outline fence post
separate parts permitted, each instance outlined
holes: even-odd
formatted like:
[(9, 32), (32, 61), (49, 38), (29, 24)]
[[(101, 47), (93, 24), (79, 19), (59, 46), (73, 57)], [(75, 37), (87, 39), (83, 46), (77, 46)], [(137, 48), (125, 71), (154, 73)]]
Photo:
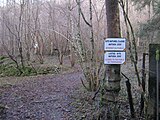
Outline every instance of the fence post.
[(142, 66), (142, 83), (143, 93), (141, 94), (141, 98), (140, 111), (140, 115), (142, 115), (144, 108), (144, 97), (146, 82), (146, 76), (145, 65), (146, 59), (145, 58), (147, 54), (148, 56), (148, 53), (143, 53), (143, 57)]
[(149, 81), (148, 83), (149, 87), (148, 85), (149, 96), (148, 107), (147, 112), (148, 110), (148, 114), (151, 118), (149, 119), (159, 120), (159, 98), (160, 100), (159, 91), (159, 87), (160, 83), (159, 78), (160, 72), (159, 67), (160, 69), (160, 60), (159, 56), (160, 58), (160, 52), (159, 54), (160, 48), (160, 44), (150, 44), (149, 47)]
[(156, 53), (156, 64), (157, 62), (156, 67), (156, 69), (157, 73), (156, 71), (157, 81), (156, 83), (157, 87), (156, 85), (157, 90), (156, 88), (157, 93), (156, 98), (156, 120), (159, 120), (159, 62), (160, 56), (160, 52), (157, 48)]

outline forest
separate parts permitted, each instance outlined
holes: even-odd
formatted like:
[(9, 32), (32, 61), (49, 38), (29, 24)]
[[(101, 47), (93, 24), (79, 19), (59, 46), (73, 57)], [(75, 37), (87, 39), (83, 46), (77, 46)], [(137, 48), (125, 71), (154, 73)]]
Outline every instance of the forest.
[[(160, 118), (158, 108), (155, 109), (155, 105), (159, 105), (159, 99), (158, 91), (156, 97), (158, 102), (152, 101), (152, 91), (150, 87), (159, 88), (150, 83), (150, 74), (155, 74), (157, 81), (159, 77), (160, 72), (154, 73), (150, 70), (151, 61), (157, 66), (157, 72), (159, 67), (159, 46), (153, 56), (157, 62), (150, 60), (152, 52), (150, 49), (153, 49), (152, 45), (160, 45), (160, 0), (68, 0), (0, 0), (0, 119), (9, 120), (133, 120), (157, 120)], [(125, 49), (118, 51), (109, 51), (104, 48), (108, 38), (119, 38), (125, 41)], [(125, 58), (122, 64), (115, 65), (105, 61), (105, 53), (116, 52), (123, 53)], [(156, 67), (153, 64), (153, 71)]]

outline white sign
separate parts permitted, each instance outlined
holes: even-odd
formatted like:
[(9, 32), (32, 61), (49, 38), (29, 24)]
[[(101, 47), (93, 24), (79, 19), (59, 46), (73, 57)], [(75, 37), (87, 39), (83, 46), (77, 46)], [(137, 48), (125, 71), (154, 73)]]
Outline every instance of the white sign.
[(121, 64), (125, 63), (126, 56), (125, 52), (106, 52), (104, 55), (104, 64)]
[(126, 47), (126, 39), (124, 38), (107, 38), (104, 42), (104, 50), (107, 51), (124, 51)]

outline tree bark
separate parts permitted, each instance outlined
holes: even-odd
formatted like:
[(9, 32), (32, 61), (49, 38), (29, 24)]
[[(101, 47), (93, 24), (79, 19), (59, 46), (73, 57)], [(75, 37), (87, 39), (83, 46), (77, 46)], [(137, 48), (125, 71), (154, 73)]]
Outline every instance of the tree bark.
[[(119, 119), (119, 112), (117, 104), (119, 91), (120, 91), (120, 79), (121, 81), (120, 72), (120, 65), (107, 65), (106, 68), (107, 79), (105, 81), (105, 91), (106, 91), (104, 95), (104, 99), (108, 106), (107, 106), (109, 110), (107, 111), (109, 112), (107, 118), (108, 116), (108, 119), (116, 120)], [(118, 0), (105, 0), (106, 4), (106, 9), (107, 27), (107, 37), (110, 38), (119, 38), (121, 36), (120, 33), (120, 26), (119, 11)]]

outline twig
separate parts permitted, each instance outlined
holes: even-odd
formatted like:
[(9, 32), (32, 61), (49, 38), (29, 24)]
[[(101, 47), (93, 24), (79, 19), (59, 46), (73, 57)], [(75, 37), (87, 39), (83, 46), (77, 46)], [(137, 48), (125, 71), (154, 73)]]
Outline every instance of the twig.
[(81, 80), (82, 84), (87, 91), (91, 91), (90, 90), (84, 83), (81, 77)]
[(93, 98), (92, 96), (92, 100), (96, 100), (95, 99), (100, 90), (101, 86), (99, 84), (99, 87), (96, 92), (95, 91)]

